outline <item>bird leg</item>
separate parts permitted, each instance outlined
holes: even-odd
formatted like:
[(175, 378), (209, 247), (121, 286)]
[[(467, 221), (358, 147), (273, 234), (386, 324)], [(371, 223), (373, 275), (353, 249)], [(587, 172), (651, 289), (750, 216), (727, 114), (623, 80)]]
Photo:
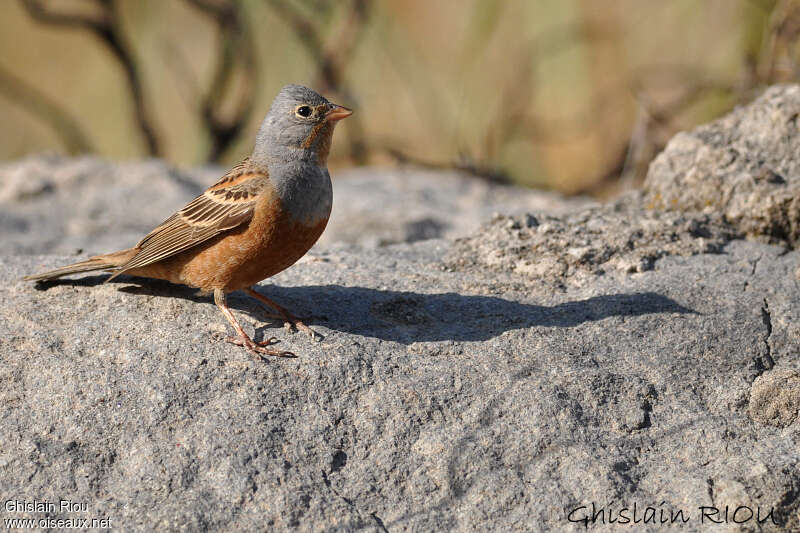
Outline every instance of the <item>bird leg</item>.
[(274, 309), (278, 312), (279, 316), (269, 315), (284, 320), (285, 324), (298, 330), (307, 333), (313, 340), (316, 336), (316, 333), (312, 329), (302, 322), (302, 320), (292, 314), (286, 309), (267, 297), (256, 291), (251, 287), (242, 290), (247, 294)]
[(233, 327), (238, 335), (237, 337), (228, 337), (226, 341), (236, 345), (245, 347), (252, 352), (258, 354), (264, 354), (279, 357), (296, 357), (292, 352), (273, 349), (267, 346), (276, 341), (275, 336), (261, 342), (255, 342), (246, 334), (230, 309), (227, 305), (226, 300), (226, 295), (222, 289), (214, 289), (214, 300), (216, 304)]

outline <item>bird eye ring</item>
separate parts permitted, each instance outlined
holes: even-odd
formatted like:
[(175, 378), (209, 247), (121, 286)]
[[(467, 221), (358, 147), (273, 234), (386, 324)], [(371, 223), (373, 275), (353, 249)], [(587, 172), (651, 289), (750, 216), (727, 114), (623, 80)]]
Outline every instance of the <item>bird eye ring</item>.
[(300, 105), (295, 111), (297, 115), (304, 118), (308, 118), (312, 113), (312, 109), (307, 105)]

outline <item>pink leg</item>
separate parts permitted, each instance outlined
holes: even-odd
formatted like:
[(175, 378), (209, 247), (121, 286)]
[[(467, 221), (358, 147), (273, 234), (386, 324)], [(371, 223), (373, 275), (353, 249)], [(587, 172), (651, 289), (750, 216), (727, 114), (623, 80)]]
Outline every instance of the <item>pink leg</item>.
[(293, 315), (286, 309), (272, 300), (251, 288), (245, 288), (244, 292), (277, 311), (279, 316), (275, 318), (282, 318), (286, 324), (308, 334), (313, 340), (316, 335), (314, 331), (305, 324), (298, 318)]
[(274, 349), (267, 347), (277, 339), (273, 337), (258, 343), (254, 341), (246, 334), (226, 303), (226, 297), (224, 291), (220, 289), (215, 289), (214, 294), (214, 300), (216, 304), (233, 327), (238, 336), (236, 337), (229, 337), (225, 340), (239, 346), (244, 346), (250, 351), (257, 354), (264, 354), (279, 357), (295, 357), (295, 355), (291, 352)]

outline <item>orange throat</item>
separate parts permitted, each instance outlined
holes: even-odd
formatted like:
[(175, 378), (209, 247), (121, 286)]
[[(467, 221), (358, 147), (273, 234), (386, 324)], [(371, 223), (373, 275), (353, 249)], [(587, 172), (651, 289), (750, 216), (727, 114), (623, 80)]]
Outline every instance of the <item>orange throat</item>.
[(325, 121), (316, 125), (301, 146), (306, 149), (313, 149), (316, 144), (317, 161), (319, 166), (323, 167), (327, 166), (327, 160), (331, 147), (332, 137), (336, 122), (330, 121)]

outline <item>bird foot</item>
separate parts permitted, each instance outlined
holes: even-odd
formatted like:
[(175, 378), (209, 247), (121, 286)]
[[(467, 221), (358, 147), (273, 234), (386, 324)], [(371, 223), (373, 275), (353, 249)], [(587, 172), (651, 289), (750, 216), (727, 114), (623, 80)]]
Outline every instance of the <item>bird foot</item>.
[(284, 328), (290, 331), (295, 330), (304, 332), (310, 336), (314, 340), (322, 337), (304, 323), (304, 319), (299, 318), (289, 313), (285, 314), (269, 313), (264, 313), (265, 317), (270, 319), (281, 320), (284, 322)]
[(303, 320), (293, 315), (286, 309), (260, 293), (251, 288), (243, 290), (248, 294), (278, 312), (276, 313), (264, 313), (267, 317), (284, 321), (284, 327), (290, 330), (295, 329), (295, 330), (304, 332), (310, 336), (314, 340), (321, 340), (323, 337), (315, 332), (303, 322)]
[(227, 337), (226, 341), (236, 345), (245, 347), (250, 351), (256, 354), (261, 354), (278, 357), (293, 358), (297, 356), (292, 352), (279, 350), (273, 348), (269, 348), (269, 346), (278, 341), (274, 336), (264, 341), (256, 342), (245, 335), (242, 336), (234, 337)]
[(304, 332), (310, 336), (313, 341), (320, 336), (300, 319), (291, 315), (286, 316), (288, 317), (284, 317), (284, 328), (291, 330), (294, 328), (295, 330)]

